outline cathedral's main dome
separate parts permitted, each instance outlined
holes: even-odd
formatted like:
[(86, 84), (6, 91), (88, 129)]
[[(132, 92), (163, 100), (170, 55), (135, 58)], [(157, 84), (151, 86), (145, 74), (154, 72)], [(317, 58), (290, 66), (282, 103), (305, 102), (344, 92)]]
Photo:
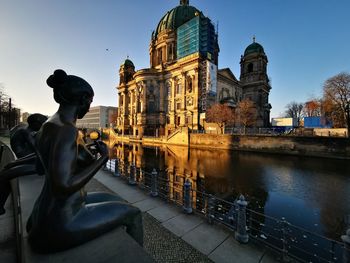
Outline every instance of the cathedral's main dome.
[(162, 18), (158, 24), (158, 25), (154, 34), (155, 38), (161, 32), (167, 29), (176, 30), (177, 28), (193, 18), (201, 12), (196, 8), (185, 3), (185, 4), (181, 1), (180, 5), (172, 9), (165, 14)]

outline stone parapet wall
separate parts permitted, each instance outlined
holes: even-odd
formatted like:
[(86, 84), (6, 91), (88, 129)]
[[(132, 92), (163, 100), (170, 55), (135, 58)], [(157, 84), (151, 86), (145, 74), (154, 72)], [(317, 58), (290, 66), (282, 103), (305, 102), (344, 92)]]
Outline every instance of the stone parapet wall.
[(240, 135), (223, 135), (201, 134), (190, 134), (190, 147), (203, 148), (214, 148), (264, 152), (279, 153), (297, 155), (312, 156), (321, 157), (342, 158), (350, 159), (350, 141), (346, 138), (322, 137), (308, 137), (286, 136), (262, 136)]
[(332, 136), (347, 137), (347, 129), (345, 128), (334, 128), (330, 129), (326, 128), (314, 128), (314, 135), (317, 136)]

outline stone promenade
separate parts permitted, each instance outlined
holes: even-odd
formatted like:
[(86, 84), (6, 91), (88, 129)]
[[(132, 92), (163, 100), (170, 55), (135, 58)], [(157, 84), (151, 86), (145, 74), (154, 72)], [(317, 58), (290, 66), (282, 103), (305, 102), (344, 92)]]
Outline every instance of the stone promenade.
[(258, 247), (253, 244), (242, 245), (233, 239), (233, 232), (219, 225), (209, 225), (202, 216), (194, 214), (188, 215), (183, 213), (182, 209), (152, 196), (134, 186), (129, 185), (121, 179), (112, 176), (111, 173), (100, 170), (94, 177), (99, 182), (93, 182), (87, 189), (108, 190), (117, 194), (126, 201), (141, 209), (144, 213), (145, 241), (145, 250), (158, 262), (232, 262), (244, 263), (273, 262), (278, 262), (270, 252), (261, 247)]

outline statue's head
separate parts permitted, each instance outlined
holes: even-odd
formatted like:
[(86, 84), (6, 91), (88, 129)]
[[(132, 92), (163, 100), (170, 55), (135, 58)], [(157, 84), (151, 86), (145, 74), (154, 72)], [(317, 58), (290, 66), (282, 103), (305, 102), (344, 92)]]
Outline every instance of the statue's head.
[(78, 117), (79, 119), (83, 118), (88, 111), (91, 103), (93, 99), (94, 93), (92, 87), (83, 79), (79, 77), (72, 75), (67, 75), (65, 71), (58, 69), (47, 79), (47, 83), (54, 91), (54, 97), (55, 101), (61, 105), (78, 105)]
[(37, 113), (30, 115), (27, 120), (29, 128), (34, 131), (38, 131), (41, 127), (43, 123), (47, 120), (47, 116)]

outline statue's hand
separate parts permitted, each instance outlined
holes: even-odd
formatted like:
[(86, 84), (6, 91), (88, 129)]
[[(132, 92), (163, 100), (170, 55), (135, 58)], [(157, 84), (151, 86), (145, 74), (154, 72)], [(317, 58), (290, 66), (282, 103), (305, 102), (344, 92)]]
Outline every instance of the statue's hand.
[(95, 141), (96, 148), (99, 153), (103, 156), (105, 156), (109, 154), (107, 146), (104, 142), (100, 141)]

